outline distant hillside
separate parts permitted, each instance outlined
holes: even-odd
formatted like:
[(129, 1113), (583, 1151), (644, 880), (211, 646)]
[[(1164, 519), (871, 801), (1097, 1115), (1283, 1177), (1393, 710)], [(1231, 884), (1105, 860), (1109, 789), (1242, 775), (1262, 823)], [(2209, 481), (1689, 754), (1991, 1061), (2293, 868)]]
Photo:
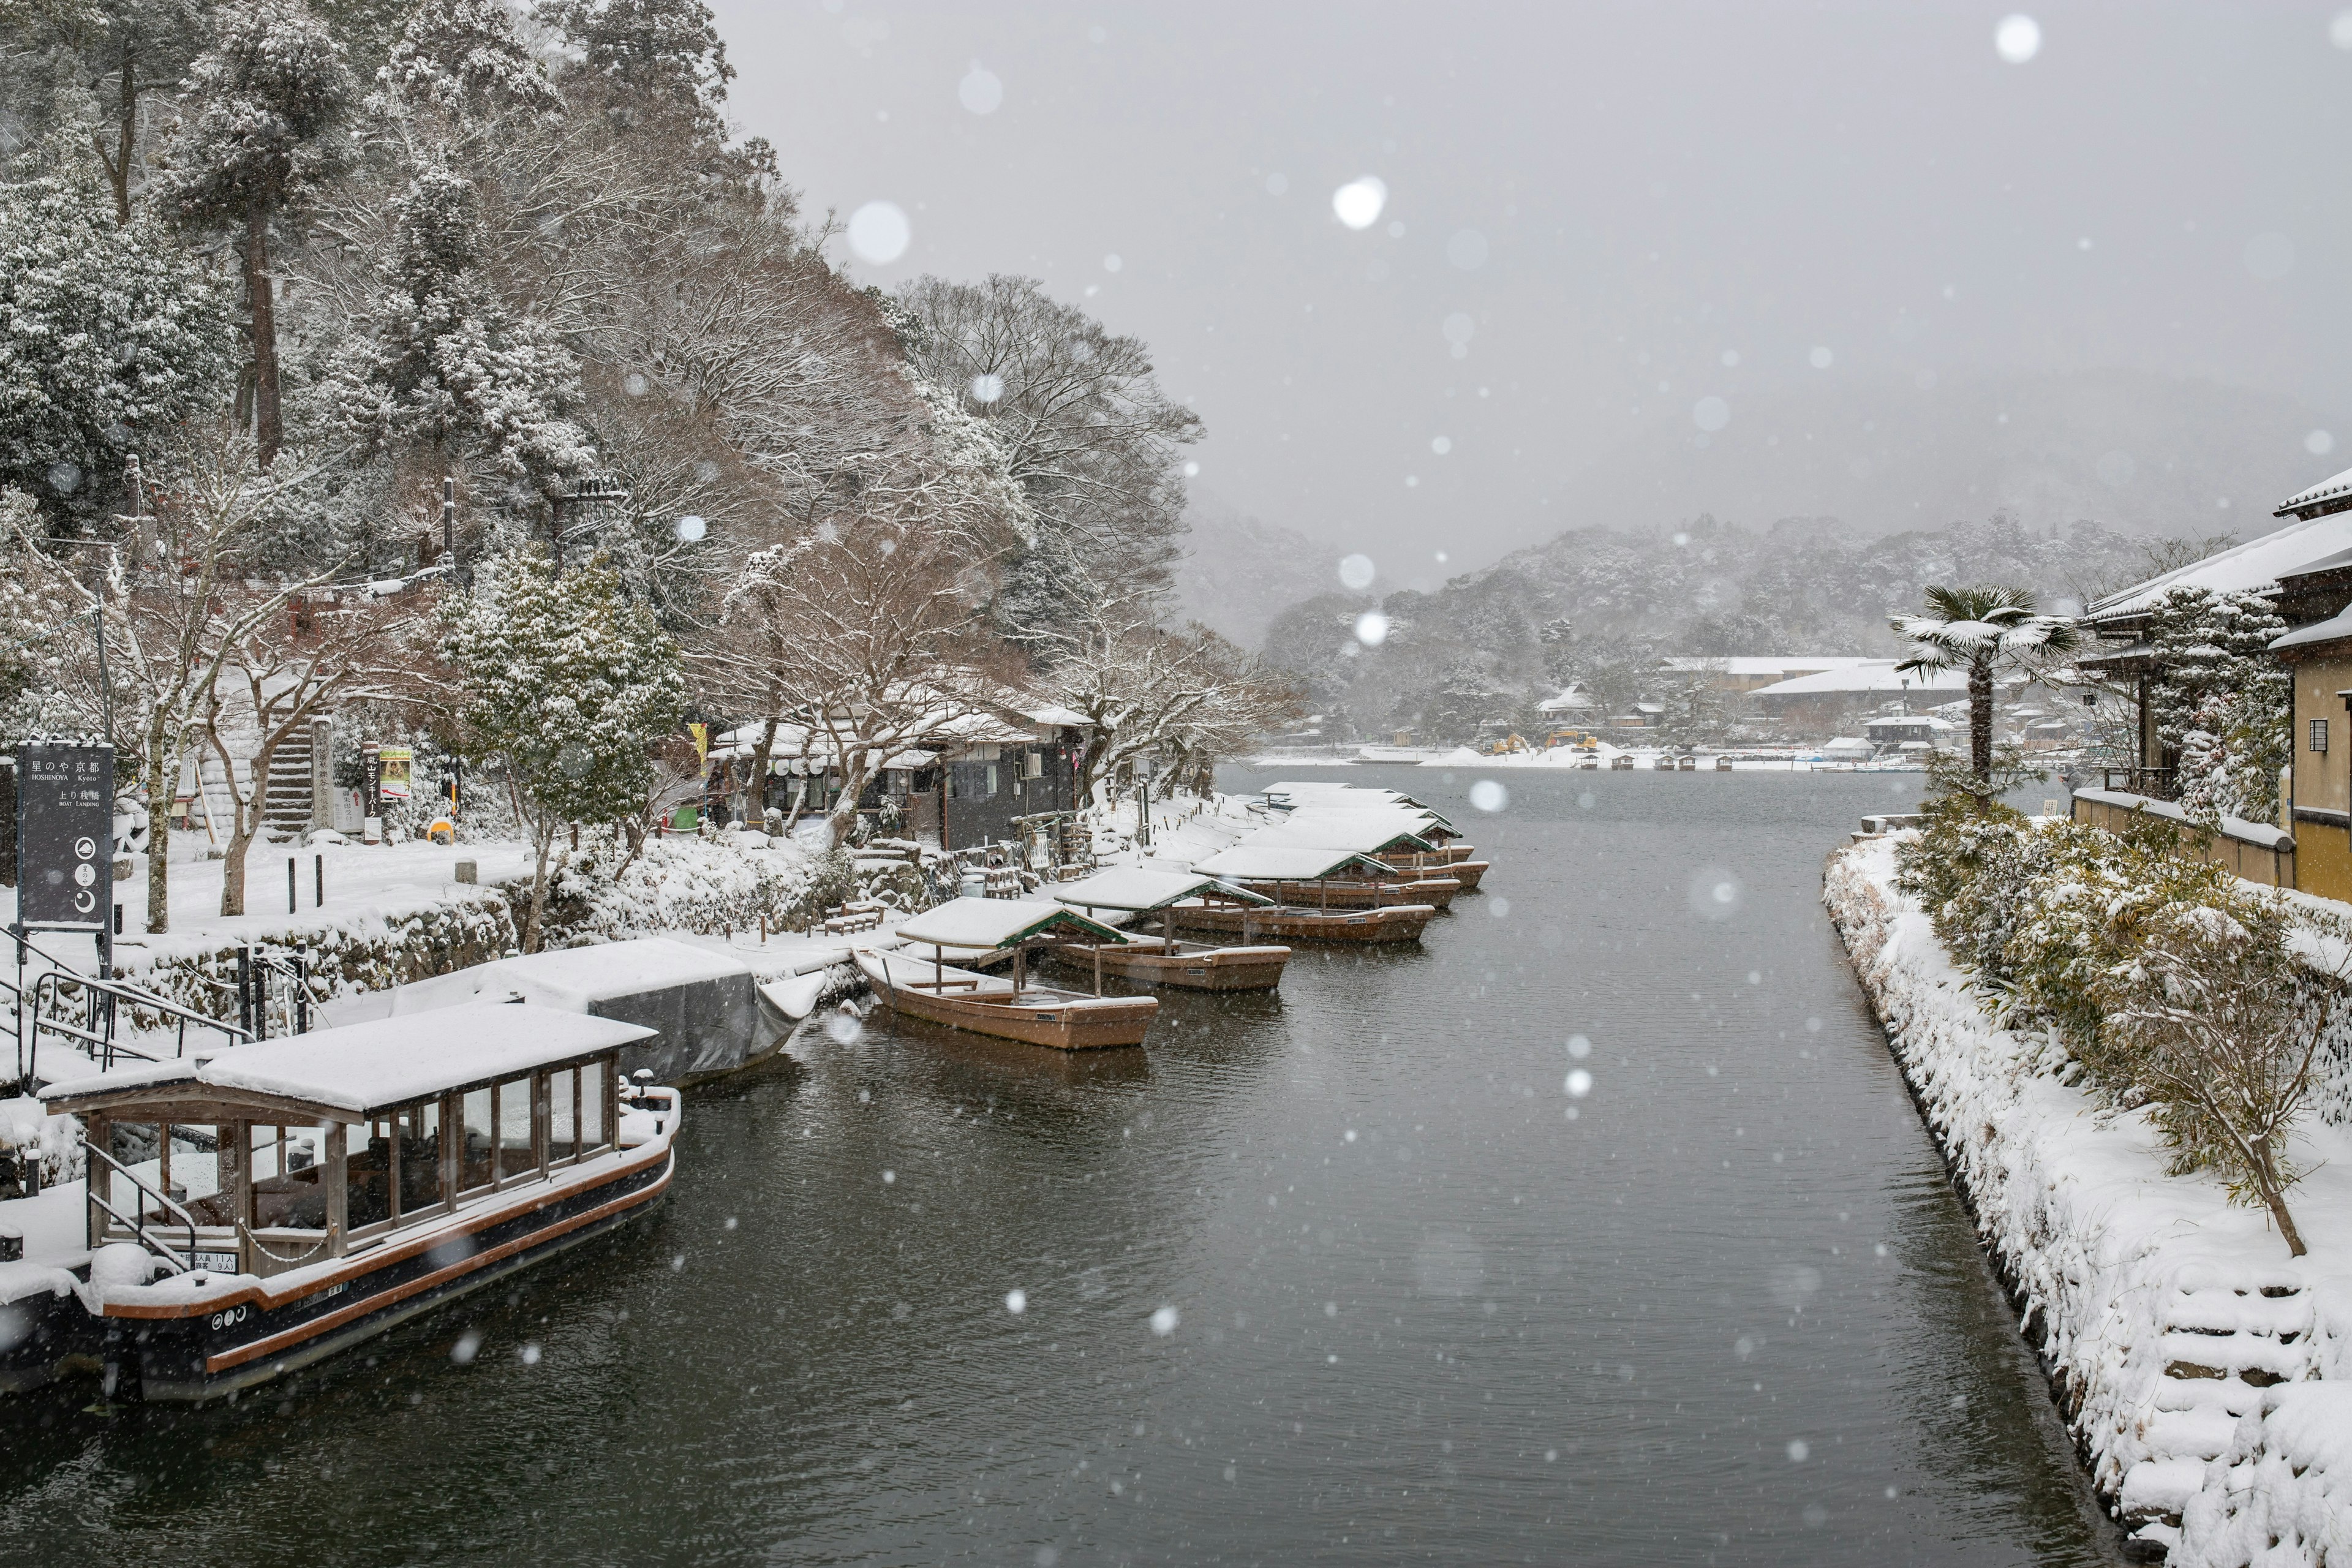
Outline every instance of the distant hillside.
[[(2093, 522), (2040, 531), (2007, 519), (1871, 537), (1826, 519), (1790, 519), (1756, 531), (1702, 519), (1659, 538), (1596, 527), (1573, 530), (1429, 592), (1398, 592), (1381, 598), (1327, 593), (1293, 606), (1276, 618), (1265, 643), (1268, 656), (1308, 679), (1312, 706), (1327, 716), (1327, 734), (1365, 736), (1410, 728), (1425, 742), (1471, 740), (1483, 726), (1532, 723), (1531, 705), (1571, 679), (1583, 680), (1613, 707), (1644, 695), (1660, 656), (1895, 652), (1885, 617), (1916, 609), (1927, 584), (1995, 582), (2027, 584), (2058, 608), (2149, 574), (2145, 544)], [(1390, 620), (1386, 641), (1365, 647), (1351, 632), (1360, 615), (1375, 607)]]
[(1182, 616), (1200, 621), (1245, 647), (1257, 647), (1279, 611), (1334, 582), (1339, 553), (1292, 530), (1261, 521), (1196, 488), (1187, 512), (1189, 552), (1174, 574)]

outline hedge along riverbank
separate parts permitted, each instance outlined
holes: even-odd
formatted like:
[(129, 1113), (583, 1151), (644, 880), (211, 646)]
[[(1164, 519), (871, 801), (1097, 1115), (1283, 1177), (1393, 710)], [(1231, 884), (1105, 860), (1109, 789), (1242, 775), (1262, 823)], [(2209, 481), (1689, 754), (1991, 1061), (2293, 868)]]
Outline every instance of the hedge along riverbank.
[[(409, 883), (374, 894), (358, 908), (272, 920), (240, 919), (235, 932), (203, 929), (143, 938), (118, 948), (118, 969), (125, 978), (209, 1017), (235, 1020), (237, 952), (244, 944), (303, 954), (314, 1003), (410, 984), (516, 952), (529, 882), (525, 879), (496, 885)], [(561, 947), (676, 932), (711, 934), (754, 930), (764, 918), (772, 931), (791, 930), (860, 890), (847, 860), (793, 846), (754, 847), (722, 840), (656, 839), (627, 866), (607, 846), (564, 853), (551, 873), (548, 945)], [(163, 1016), (132, 1010), (131, 1026), (141, 1031), (162, 1027)], [(283, 1018), (273, 1021), (273, 1034), (289, 1026)]]
[(2143, 1553), (2198, 1565), (2352, 1563), (2352, 1141), (2329, 1114), (2305, 1121), (2290, 1148), (2316, 1169), (2295, 1191), (2295, 1212), (2311, 1252), (2296, 1260), (2260, 1210), (2233, 1205), (2211, 1176), (2167, 1174), (2171, 1155), (2147, 1110), (2116, 1109), (2082, 1083), (2075, 1060), (2049, 1030), (2021, 1032), (1996, 1026), (1916, 900), (1895, 890), (1895, 840), (1883, 837), (1838, 850), (1826, 866), (1823, 897), (1864, 990), (2053, 1385), (2057, 1403), (2098, 1490)]

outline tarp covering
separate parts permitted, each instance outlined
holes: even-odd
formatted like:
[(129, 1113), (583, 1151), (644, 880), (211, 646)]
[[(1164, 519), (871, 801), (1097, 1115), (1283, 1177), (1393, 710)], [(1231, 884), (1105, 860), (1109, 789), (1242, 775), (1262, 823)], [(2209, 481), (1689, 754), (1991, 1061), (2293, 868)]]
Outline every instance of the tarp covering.
[(1139, 911), (1155, 910), (1211, 893), (1236, 901), (1260, 905), (1271, 904), (1273, 900), (1224, 882), (1213, 876), (1120, 866), (1078, 880), (1051, 885), (1044, 889), (1061, 903), (1077, 908)]
[(1310, 880), (1358, 871), (1389, 879), (1400, 876), (1395, 868), (1361, 853), (1324, 847), (1247, 842), (1227, 848), (1195, 863), (1195, 870), (1223, 878), (1254, 880)]
[(1122, 943), (1129, 940), (1121, 933), (1061, 905), (1023, 900), (964, 897), (951, 900), (901, 923), (897, 930), (901, 939), (913, 943), (986, 952), (1006, 947), (1036, 936), (1058, 933), (1097, 942)]
[(46, 1090), (42, 1098), (54, 1107), (128, 1089), (190, 1084), (252, 1091), (362, 1114), (436, 1095), (444, 1090), (517, 1076), (535, 1068), (640, 1041), (654, 1032), (636, 1025), (546, 1007), (471, 1003), (412, 1016), (379, 1019), (73, 1079)]

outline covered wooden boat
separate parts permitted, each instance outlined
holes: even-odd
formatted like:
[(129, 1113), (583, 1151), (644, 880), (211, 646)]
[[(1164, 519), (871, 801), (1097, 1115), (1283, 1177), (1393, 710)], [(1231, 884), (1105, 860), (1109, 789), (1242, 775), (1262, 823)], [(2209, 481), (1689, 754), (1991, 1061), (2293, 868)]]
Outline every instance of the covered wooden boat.
[[(1039, 984), (1027, 978), (1028, 957), (1035, 950), (1064, 942), (1115, 946), (1127, 942), (1125, 934), (1058, 904), (959, 897), (900, 924), (898, 937), (930, 954), (928, 962), (910, 952), (859, 949), (856, 965), (893, 1010), (948, 1026), (1066, 1050), (1141, 1045), (1158, 1008), (1156, 997), (1107, 997)], [(977, 964), (1009, 956), (1013, 973), (1009, 980), (945, 963), (950, 950)]]
[(85, 1119), (89, 1177), (75, 1185), (87, 1219), (78, 1254), (0, 1264), (0, 1299), (42, 1321), (0, 1352), (0, 1381), (23, 1389), (78, 1369), (102, 1371), (106, 1398), (188, 1401), (226, 1394), (307, 1365), (647, 1213), (668, 1187), (681, 1100), (677, 1089), (625, 1088), (619, 1056), (652, 1032), (628, 1023), (533, 1006), (479, 1004), (362, 1023), (72, 1079), (42, 1091), (49, 1110)]
[(1172, 907), (1173, 925), (1179, 929), (1225, 932), (1243, 931), (1244, 920), (1255, 931), (1286, 940), (1372, 942), (1416, 941), (1438, 907), (1398, 896), (1394, 889), (1407, 885), (1385, 864), (1356, 853), (1300, 847), (1243, 843), (1197, 863), (1194, 869), (1274, 899), (1273, 907), (1246, 910), (1191, 901)]
[[(1448, 874), (1416, 872), (1400, 868), (1384, 857), (1346, 846), (1304, 844), (1271, 835), (1271, 828), (1199, 863), (1196, 868), (1279, 902), (1325, 909), (1372, 908), (1401, 904), (1424, 904), (1439, 909), (1446, 908), (1464, 885)], [(1255, 873), (1234, 868), (1244, 864), (1261, 868)], [(1330, 868), (1318, 872), (1302, 869), (1311, 864)]]
[[(1219, 992), (1272, 990), (1277, 985), (1291, 952), (1287, 946), (1253, 943), (1247, 916), (1252, 910), (1271, 908), (1275, 900), (1208, 875), (1124, 866), (1046, 889), (1061, 903), (1082, 910), (1091, 918), (1103, 910), (1133, 915), (1143, 931), (1129, 930), (1127, 942), (1119, 944), (1074, 942), (1047, 950), (1049, 960), (1063, 968), (1092, 971), (1141, 984)], [(1175, 936), (1176, 906), (1189, 901), (1235, 910), (1243, 913), (1240, 945), (1218, 945), (1181, 941)], [(1160, 931), (1156, 938), (1148, 931), (1156, 914)]]
[(1475, 858), (1475, 847), (1461, 841), (1450, 823), (1426, 807), (1315, 801), (1301, 806), (1244, 840), (1248, 843), (1309, 845), (1316, 847), (1344, 848), (1376, 858), (1391, 867), (1423, 877), (1452, 877), (1461, 884), (1462, 891), (1475, 888), (1489, 866)]

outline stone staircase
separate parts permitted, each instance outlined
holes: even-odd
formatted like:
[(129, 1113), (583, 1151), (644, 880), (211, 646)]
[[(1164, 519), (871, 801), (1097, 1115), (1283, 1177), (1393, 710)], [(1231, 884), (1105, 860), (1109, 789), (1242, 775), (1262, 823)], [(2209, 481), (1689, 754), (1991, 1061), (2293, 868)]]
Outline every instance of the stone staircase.
[(263, 793), (263, 821), (271, 827), (299, 834), (313, 823), (313, 730), (306, 725), (280, 743), (271, 756)]

